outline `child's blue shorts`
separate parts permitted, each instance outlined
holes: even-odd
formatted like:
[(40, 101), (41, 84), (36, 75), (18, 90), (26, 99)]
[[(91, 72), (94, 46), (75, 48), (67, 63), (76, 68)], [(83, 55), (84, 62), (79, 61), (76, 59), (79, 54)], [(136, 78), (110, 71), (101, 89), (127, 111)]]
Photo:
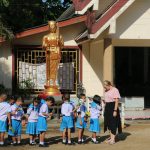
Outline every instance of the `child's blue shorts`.
[(94, 132), (99, 133), (100, 131), (100, 123), (99, 118), (93, 119), (92, 117), (90, 120), (90, 126), (89, 130), (90, 132)]
[(28, 122), (26, 130), (26, 134), (33, 135), (38, 135), (37, 124), (37, 122)]
[(0, 120), (0, 132), (2, 133), (7, 131), (7, 122), (5, 121)]
[(47, 122), (46, 117), (39, 116), (37, 124), (37, 129), (38, 133), (47, 131)]
[(63, 115), (62, 120), (60, 127), (60, 131), (64, 131), (64, 129), (69, 129), (73, 128), (73, 120), (72, 116), (64, 116)]
[[(84, 117), (80, 118), (79, 117), (77, 118), (76, 127), (80, 129), (85, 129), (87, 125), (87, 124), (84, 119)], [(82, 125), (81, 126), (80, 121), (82, 121)]]
[(11, 136), (21, 136), (22, 125), (20, 120), (18, 120), (12, 119), (12, 130), (9, 129), (8, 134)]

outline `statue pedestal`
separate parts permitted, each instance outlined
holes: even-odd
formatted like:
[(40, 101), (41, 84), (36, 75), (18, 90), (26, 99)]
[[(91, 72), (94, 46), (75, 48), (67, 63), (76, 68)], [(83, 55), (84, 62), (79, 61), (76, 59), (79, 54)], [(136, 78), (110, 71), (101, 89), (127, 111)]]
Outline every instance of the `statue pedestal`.
[(44, 88), (45, 86), (45, 93), (47, 93), (49, 95), (61, 95), (60, 90), (59, 91), (58, 86), (49, 86), (45, 85)]
[(49, 96), (53, 96), (55, 99), (55, 101), (59, 101), (62, 100), (62, 95), (58, 88), (58, 86), (49, 86), (45, 85), (44, 88), (45, 86), (45, 90), (41, 93), (39, 95), (40, 98), (45, 99)]

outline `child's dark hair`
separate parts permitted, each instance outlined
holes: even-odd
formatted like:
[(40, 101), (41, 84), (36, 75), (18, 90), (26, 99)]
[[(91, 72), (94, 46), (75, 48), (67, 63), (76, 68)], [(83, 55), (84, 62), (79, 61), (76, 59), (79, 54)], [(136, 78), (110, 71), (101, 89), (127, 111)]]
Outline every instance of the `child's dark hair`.
[(63, 94), (63, 97), (62, 97), (65, 102), (66, 100), (69, 101), (70, 99), (70, 94), (68, 93)]
[(21, 96), (16, 96), (16, 101), (15, 99), (16, 103), (18, 101), (22, 101), (23, 103), (23, 100)]
[(33, 100), (33, 104), (35, 102), (39, 104), (40, 102), (40, 98), (38, 97), (34, 97)]
[(15, 100), (15, 96), (13, 95), (12, 94), (9, 98), (10, 100), (12, 100), (10, 99)]
[(55, 101), (54, 97), (50, 96), (46, 98), (46, 101), (51, 101), (54, 105)]
[(81, 115), (81, 111), (80, 111), (76, 113), (79, 115)]
[(0, 98), (2, 98), (6, 99), (7, 98), (7, 94), (3, 93), (0, 93)]
[(80, 93), (80, 98), (87, 96), (86, 95), (82, 93), (81, 95)]
[(14, 100), (15, 101), (20, 97), (17, 95), (11, 95), (9, 98), (9, 100)]
[(27, 118), (26, 116), (22, 116), (21, 120), (23, 121), (24, 119), (26, 122)]
[(96, 104), (101, 105), (101, 97), (98, 95), (94, 95), (93, 100)]

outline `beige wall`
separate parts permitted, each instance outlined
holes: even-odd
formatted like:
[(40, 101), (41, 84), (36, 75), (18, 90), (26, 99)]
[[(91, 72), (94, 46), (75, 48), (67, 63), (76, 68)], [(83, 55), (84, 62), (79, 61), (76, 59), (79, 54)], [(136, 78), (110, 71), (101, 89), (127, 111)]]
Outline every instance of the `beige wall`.
[(8, 43), (4, 43), (0, 45), (0, 84), (2, 84), (6, 87), (10, 89), (12, 88), (12, 60), (11, 51), (10, 44)]
[(110, 37), (117, 39), (150, 39), (150, 0), (136, 0), (117, 20), (116, 23), (116, 34), (115, 34)]
[(98, 94), (102, 96), (103, 94), (103, 88), (102, 84), (103, 80), (103, 40), (96, 41), (85, 43), (84, 43), (82, 48), (83, 50), (83, 84), (86, 90), (86, 94), (89, 96), (94, 96), (92, 95)]

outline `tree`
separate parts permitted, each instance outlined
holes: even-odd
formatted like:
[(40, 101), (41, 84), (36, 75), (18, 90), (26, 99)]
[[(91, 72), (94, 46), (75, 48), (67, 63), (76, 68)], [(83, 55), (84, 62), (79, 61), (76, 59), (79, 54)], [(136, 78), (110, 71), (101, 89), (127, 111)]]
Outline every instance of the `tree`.
[(15, 32), (17, 32), (24, 29), (36, 26), (47, 23), (48, 20), (54, 20), (59, 17), (62, 13), (69, 5), (68, 5), (70, 1), (69, 0), (65, 0), (63, 4), (62, 5), (61, 0), (20, 0), (8, 0), (9, 2), (9, 4), (7, 8), (6, 7), (2, 7), (1, 12), (2, 10), (1, 16), (2, 14), (2, 21), (8, 26)]
[[(6, 27), (3, 23), (2, 19), (2, 15), (0, 13), (0, 37), (3, 37), (5, 39), (12, 39), (14, 36), (11, 30)], [(3, 7), (8, 7), (9, 5), (9, 4), (8, 0), (0, 0), (0, 6)]]
[(0, 21), (1, 27), (0, 25), (1, 34), (2, 36), (7, 37), (7, 35), (12, 35), (12, 32), (15, 33), (26, 29), (44, 24), (45, 24), (49, 21), (47, 20), (56, 20), (69, 6), (71, 2), (71, 0), (64, 0), (62, 3), (62, 0), (17, 0), (0, 0), (1, 5), (0, 6)]

